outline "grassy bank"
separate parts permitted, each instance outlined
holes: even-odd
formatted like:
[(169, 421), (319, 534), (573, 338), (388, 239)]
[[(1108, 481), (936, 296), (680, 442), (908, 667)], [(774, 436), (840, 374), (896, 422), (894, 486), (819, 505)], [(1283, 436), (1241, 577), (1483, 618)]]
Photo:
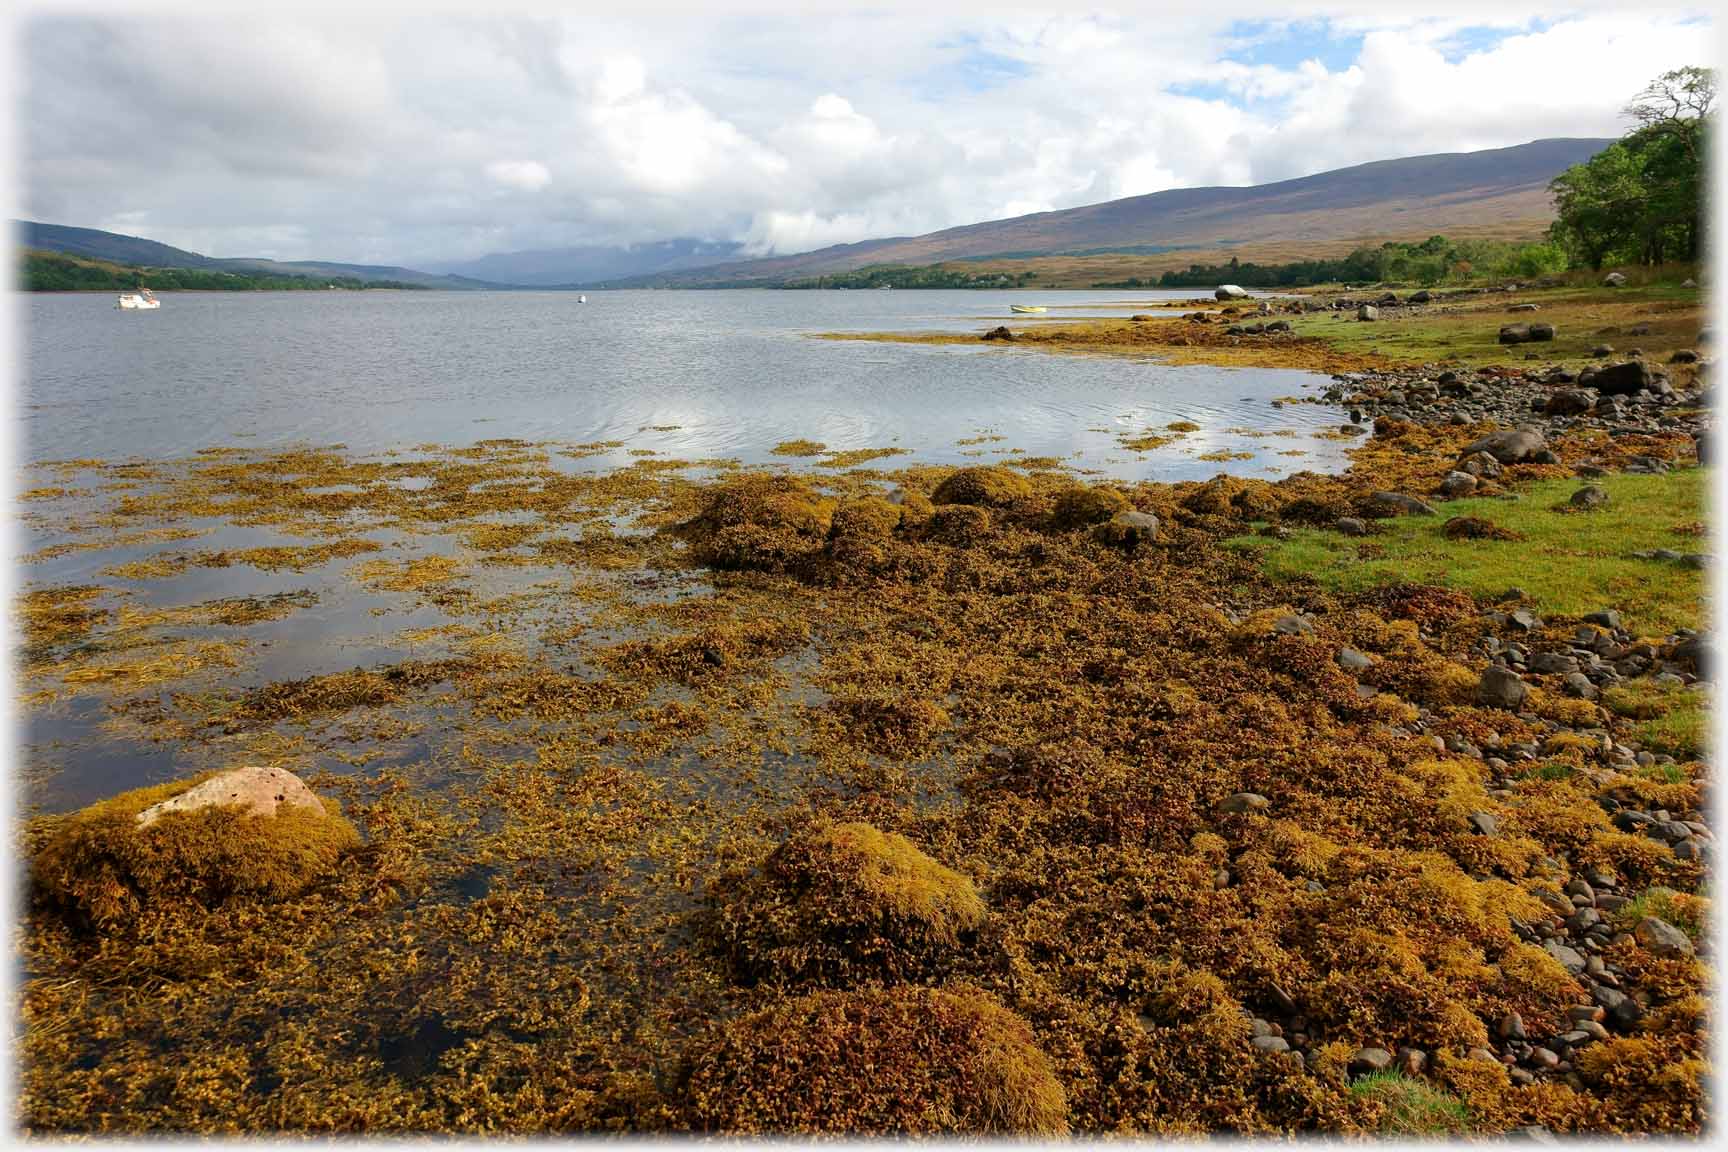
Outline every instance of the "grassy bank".
[[(1439, 517), (1409, 517), (1383, 521), (1373, 537), (1351, 538), (1330, 529), (1295, 528), (1287, 541), (1241, 536), (1227, 545), (1257, 553), (1272, 579), (1309, 581), (1346, 594), (1404, 580), (1454, 587), (1491, 603), (1516, 586), (1528, 593), (1528, 602), (1542, 613), (1576, 617), (1614, 606), (1633, 630), (1649, 635), (1697, 625), (1706, 574), (1671, 561), (1636, 559), (1631, 553), (1663, 549), (1689, 554), (1705, 549), (1707, 471), (1689, 469), (1664, 475), (1611, 475), (1596, 481), (1610, 494), (1608, 506), (1584, 513), (1570, 507), (1567, 500), (1582, 484), (1576, 479), (1538, 480), (1509, 499), (1491, 497), (1444, 502)], [(1468, 516), (1485, 520), (1514, 535), (1514, 539), (1446, 539), (1443, 528), (1448, 518)]]

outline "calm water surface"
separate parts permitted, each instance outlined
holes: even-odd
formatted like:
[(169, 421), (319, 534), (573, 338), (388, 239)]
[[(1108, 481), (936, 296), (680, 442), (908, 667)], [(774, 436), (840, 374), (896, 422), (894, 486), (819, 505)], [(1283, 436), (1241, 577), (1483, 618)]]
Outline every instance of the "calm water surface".
[[(943, 347), (816, 340), (811, 333), (846, 330), (982, 330), (997, 323), (1036, 323), (1009, 313), (1010, 302), (1048, 304), (1051, 317), (1129, 314), (1138, 300), (1192, 296), (1193, 292), (743, 291), (593, 292), (584, 306), (569, 292), (169, 293), (155, 312), (119, 312), (108, 293), (32, 295), (26, 300), (24, 382), (21, 398), (25, 460), (183, 456), (204, 447), (342, 443), (359, 452), (504, 437), (575, 442), (620, 440), (630, 446), (690, 457), (728, 456), (759, 463), (780, 440), (809, 437), (836, 449), (901, 446), (927, 464), (963, 460), (955, 441), (990, 432), (1029, 455), (1080, 456), (1073, 464), (1127, 478), (1203, 478), (1224, 469), (1257, 476), (1342, 466), (1342, 446), (1310, 435), (1337, 422), (1336, 410), (1308, 405), (1273, 408), (1271, 399), (1307, 393), (1323, 378), (1297, 371), (1172, 366), (1122, 358), (1058, 356), (997, 346)], [(1179, 419), (1203, 426), (1180, 444), (1139, 456), (1116, 448), (1114, 436)], [(1219, 451), (1251, 451), (1256, 458), (1222, 466), (1195, 457)], [(1296, 432), (1272, 442), (1239, 430)]]
[[(1262, 475), (1341, 468), (1343, 443), (1314, 437), (1339, 422), (1331, 406), (1271, 404), (1275, 398), (1313, 394), (1326, 378), (1295, 371), (1177, 367), (1126, 358), (1052, 355), (999, 346), (929, 346), (811, 339), (822, 331), (981, 330), (1010, 320), (1009, 302), (1044, 302), (1054, 317), (1128, 314), (1154, 293), (829, 292), (593, 292), (584, 306), (570, 293), (331, 292), (170, 294), (158, 312), (118, 312), (108, 294), (33, 295), (25, 299), (25, 377), (19, 402), (25, 462), (184, 458), (204, 448), (343, 444), (359, 455), (508, 437), (574, 443), (622, 441), (616, 452), (570, 463), (580, 470), (634, 464), (637, 448), (665, 456), (815, 466), (770, 454), (780, 440), (809, 437), (836, 449), (896, 447), (911, 451), (875, 466), (1012, 459), (1012, 449), (1125, 479), (1198, 479), (1224, 471)], [(34, 557), (18, 573), (24, 587), (100, 585), (105, 608), (168, 608), (228, 597), (307, 591), (317, 602), (281, 620), (232, 629), (160, 628), (152, 639), (242, 639), (245, 660), (160, 690), (229, 692), (263, 683), (443, 653), (442, 647), (402, 636), (452, 619), (421, 600), (362, 588), (346, 559), (303, 571), (192, 567), (165, 579), (114, 572), (111, 565), (192, 550), (307, 543), (266, 528), (189, 520), (206, 535), (190, 543), (108, 544), (63, 555)], [(145, 739), (115, 726), (115, 697), (81, 692), (27, 714), (22, 755), (27, 803), (55, 810), (223, 763), (224, 745)], [(21, 506), (24, 550), (76, 539), (80, 495)], [(538, 567), (474, 570), (472, 583), (490, 597), (561, 576)], [(1202, 430), (1148, 453), (1126, 451), (1116, 438), (1188, 419)], [(457, 548), (437, 535), (408, 540), (372, 533), (396, 557)], [(434, 750), (415, 739), (396, 749), (368, 748), (371, 767), (424, 760)], [(295, 767), (353, 771), (323, 746)], [(23, 485), (65, 483), (64, 471), (25, 469)], [(1202, 461), (1215, 452), (1252, 453), (1246, 460)]]

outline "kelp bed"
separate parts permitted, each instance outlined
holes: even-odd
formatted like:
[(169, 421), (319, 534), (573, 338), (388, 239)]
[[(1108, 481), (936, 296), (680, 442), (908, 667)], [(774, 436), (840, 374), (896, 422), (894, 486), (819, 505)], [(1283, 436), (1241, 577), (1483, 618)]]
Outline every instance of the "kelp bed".
[[(1585, 991), (1551, 955), (1514, 932), (1588, 869), (1702, 913), (1702, 867), (1612, 826), (1597, 797), (1610, 789), (1680, 813), (1701, 808), (1702, 764), (1629, 775), (1598, 755), (1610, 713), (1539, 687), (1519, 715), (1475, 703), (1484, 615), (1468, 596), (1409, 587), (1347, 596), (1265, 580), (1251, 555), (1219, 544), (1265, 521), (1327, 523), (1386, 486), (1425, 491), (1478, 429), (1388, 427), (1357, 451), (1353, 476), (1082, 489), (1061, 472), (913, 467), (822, 476), (657, 460), (598, 475), (569, 469), (588, 449), (505, 441), (362, 460), (339, 450), (215, 451), (184, 462), (59, 464), (28, 507), (69, 549), (116, 540), (166, 546), (89, 584), (33, 588), (22, 598), (22, 686), (32, 710), (99, 709), (106, 740), (173, 750), (178, 771), (255, 764), (288, 767), (342, 806), (364, 842), (307, 892), (282, 900), (149, 901), (97, 925), (26, 888), (20, 1121), (31, 1132), (1073, 1131), (1077, 1133), (1701, 1130), (1704, 962), (1650, 951), (1623, 932), (1603, 954), (1648, 1000), (1638, 1028), (1585, 1048), (1572, 1066), (1515, 1080), (1490, 1049), (1510, 1013), (1532, 1036), (1557, 1034)], [(263, 636), (319, 609), (319, 587), (164, 608), (146, 603), (151, 582), (232, 567), (348, 584), (378, 598), (359, 667), (332, 640), (327, 671), (272, 681)], [(1563, 457), (1682, 456), (1687, 438), (1562, 443)], [(1448, 739), (1543, 748), (1498, 782), (1483, 760), (1443, 751)], [(1425, 1055), (1409, 1076), (1358, 1077), (1354, 1054), (1368, 1046)], [(67, 817), (38, 812), (21, 829), (27, 859), (55, 841)], [(274, 541), (247, 548), (197, 547), (206, 535), (242, 529)], [(1333, 660), (1345, 645), (1373, 658), (1358, 675)], [(1123, 513), (1157, 515), (1155, 541)], [(1565, 469), (1520, 465), (1506, 483)]]

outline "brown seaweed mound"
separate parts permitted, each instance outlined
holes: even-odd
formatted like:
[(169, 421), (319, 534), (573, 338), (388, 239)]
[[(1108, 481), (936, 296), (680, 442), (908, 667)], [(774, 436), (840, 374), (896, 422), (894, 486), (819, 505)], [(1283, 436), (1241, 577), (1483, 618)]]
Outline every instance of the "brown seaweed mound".
[(717, 486), (709, 493), (700, 513), (682, 528), (692, 542), (692, 555), (699, 563), (716, 568), (782, 572), (797, 565), (822, 550), (831, 527), (836, 502), (820, 496), (806, 481), (795, 477), (753, 473), (735, 477)]
[(901, 988), (852, 992), (821, 992), (781, 1003), (731, 1022), (699, 1046), (692, 1059), (685, 1100), (693, 1128), (738, 1134), (777, 1133), (935, 1134), (944, 1133), (1059, 1135), (1067, 1133), (1067, 1099), (1047, 1057), (1037, 1047), (1026, 1023), (980, 992)]
[(1133, 508), (1126, 496), (1116, 489), (1099, 486), (1076, 486), (1063, 491), (1057, 496), (1052, 521), (1055, 526), (1062, 529), (1085, 527), (1105, 522), (1119, 512)]
[(1469, 539), (1518, 540), (1523, 538), (1519, 533), (1499, 526), (1484, 518), (1471, 516), (1456, 516), (1448, 519), (1442, 527), (1442, 534), (1447, 540)]
[(904, 837), (860, 822), (818, 825), (788, 839), (771, 854), (756, 873), (724, 875), (710, 888), (714, 903), (711, 935), (743, 979), (782, 982), (877, 973), (898, 977), (922, 974), (981, 927), (987, 911), (970, 879), (926, 855)]
[(268, 817), (220, 806), (167, 814), (141, 827), (136, 818), (144, 809), (185, 792), (215, 774), (130, 791), (57, 819), (43, 827), (29, 867), (41, 895), (104, 927), (124, 923), (148, 907), (167, 905), (213, 907), (232, 897), (290, 898), (334, 868), (341, 856), (358, 845), (360, 837), (333, 800), (322, 798), (323, 814), (285, 807)]
[(935, 505), (966, 505), (1002, 507), (1030, 497), (1033, 491), (1029, 481), (1015, 472), (992, 466), (976, 466), (961, 469), (948, 477), (937, 486), (931, 498)]

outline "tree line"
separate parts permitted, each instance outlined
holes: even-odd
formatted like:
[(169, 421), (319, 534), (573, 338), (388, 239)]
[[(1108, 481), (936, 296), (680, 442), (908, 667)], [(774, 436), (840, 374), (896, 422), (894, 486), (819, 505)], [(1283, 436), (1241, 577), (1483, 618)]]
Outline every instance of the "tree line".
[(791, 289), (844, 288), (872, 289), (876, 288), (941, 289), (1015, 288), (1030, 283), (1036, 274), (1030, 271), (1011, 273), (972, 273), (938, 265), (875, 265), (852, 271), (784, 282), (781, 287)]
[(317, 290), (333, 286), (344, 289), (382, 288), (411, 289), (423, 286), (390, 280), (364, 280), (352, 277), (315, 277), (189, 269), (159, 268), (86, 261), (58, 253), (27, 250), (20, 271), (20, 287), (26, 291), (124, 291), (147, 287), (155, 291), (195, 290), (206, 291)]

